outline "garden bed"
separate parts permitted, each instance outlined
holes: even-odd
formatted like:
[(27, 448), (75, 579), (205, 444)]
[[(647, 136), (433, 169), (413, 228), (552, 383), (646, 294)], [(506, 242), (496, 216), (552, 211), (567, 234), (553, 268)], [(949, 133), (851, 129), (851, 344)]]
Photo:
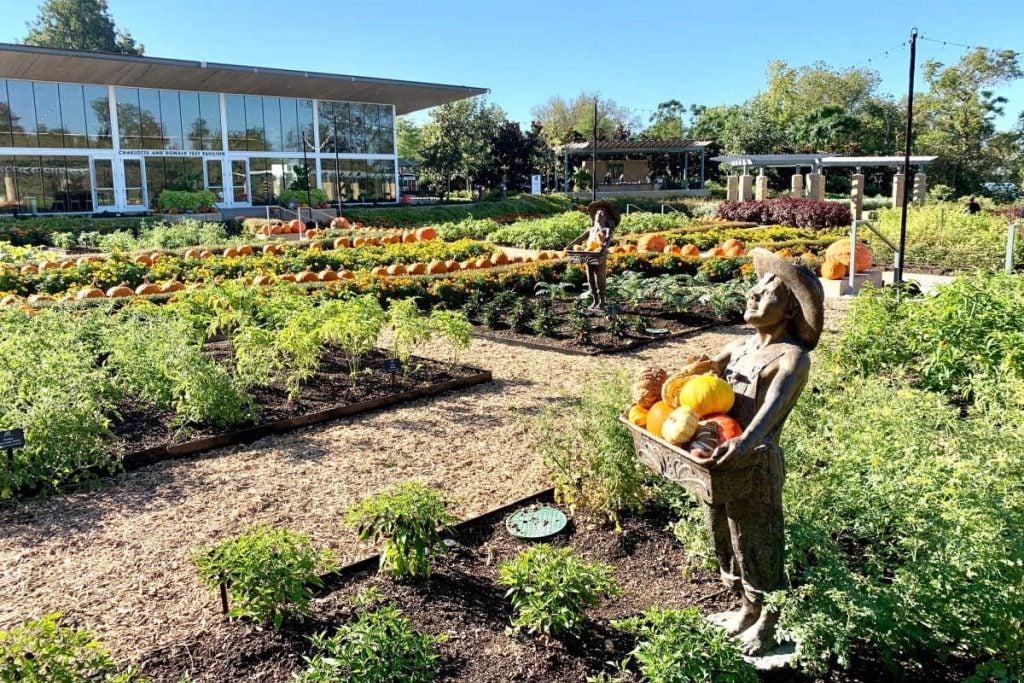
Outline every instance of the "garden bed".
[[(671, 312), (653, 302), (646, 303), (638, 307), (622, 306), (620, 316), (641, 316), (644, 329), (632, 329), (620, 335), (614, 334), (610, 328), (608, 315), (602, 312), (587, 312), (587, 318), (592, 326), (589, 340), (582, 340), (572, 330), (571, 315), (573, 300), (565, 299), (552, 301), (555, 318), (555, 327), (548, 335), (540, 335), (529, 330), (517, 332), (504, 320), (491, 327), (483, 325), (479, 317), (471, 319), (475, 326), (474, 334), (482, 338), (542, 350), (551, 350), (584, 356), (592, 356), (621, 352), (636, 349), (652, 343), (678, 338), (722, 324), (731, 324), (739, 320), (732, 318), (718, 318), (699, 312)], [(650, 333), (645, 330), (667, 330), (663, 333)]]
[[(113, 426), (124, 468), (130, 470), (159, 461), (198, 453), (238, 443), (248, 443), (267, 436), (314, 424), (479, 384), (492, 380), (491, 372), (460, 365), (452, 366), (434, 360), (414, 357), (415, 372), (408, 374), (387, 372), (384, 368), (391, 356), (377, 348), (363, 362), (363, 369), (357, 382), (349, 376), (348, 365), (339, 354), (324, 355), (318, 373), (304, 384), (298, 398), (288, 401), (287, 389), (279, 384), (252, 390), (257, 409), (255, 425), (228, 428), (192, 427), (180, 431), (173, 427), (174, 413), (127, 401), (118, 407), (122, 419)], [(206, 345), (207, 350), (217, 358), (226, 358), (230, 353), (229, 344), (223, 340)]]
[[(246, 622), (225, 623), (153, 652), (138, 661), (143, 673), (159, 681), (175, 681), (187, 671), (195, 681), (285, 681), (303, 666), (301, 656), (311, 654), (307, 636), (339, 625), (355, 614), (349, 599), (365, 587), (375, 586), (385, 601), (396, 604), (420, 631), (450, 636), (443, 645), (438, 681), (578, 681), (607, 668), (606, 661), (621, 660), (633, 645), (630, 638), (610, 628), (608, 620), (629, 616), (652, 604), (684, 606), (697, 604), (708, 612), (735, 607), (733, 598), (724, 592), (716, 575), (698, 571), (692, 580), (683, 580), (678, 573), (685, 562), (685, 552), (666, 527), (670, 520), (664, 510), (624, 520), (622, 534), (601, 526), (573, 527), (551, 541), (554, 546), (570, 546), (589, 559), (614, 564), (622, 595), (592, 613), (593, 620), (578, 640), (543, 645), (530, 637), (505, 634), (512, 613), (497, 580), (498, 566), (529, 545), (511, 538), (505, 530), (505, 511), (498, 511), (461, 526), (455, 537), (460, 545), (436, 563), (431, 578), (419, 583), (401, 583), (379, 576), (362, 562), (355, 572), (343, 571), (328, 585), (329, 592), (314, 603), (315, 617), (302, 623), (289, 621), (280, 632), (257, 628)], [(210, 593), (210, 610), (219, 610), (218, 597)]]

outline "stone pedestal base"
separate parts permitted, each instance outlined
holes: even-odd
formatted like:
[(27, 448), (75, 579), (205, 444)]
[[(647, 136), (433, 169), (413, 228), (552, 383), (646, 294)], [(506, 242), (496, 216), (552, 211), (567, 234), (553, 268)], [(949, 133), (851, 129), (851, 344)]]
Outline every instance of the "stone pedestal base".
[(823, 174), (815, 173), (807, 174), (807, 198), (816, 200), (823, 201), (825, 196), (825, 178)]
[(927, 176), (923, 173), (919, 173), (914, 175), (913, 186), (912, 201), (916, 204), (921, 204), (925, 202), (927, 191)]
[(753, 175), (743, 175), (739, 177), (739, 201), (748, 201), (752, 199)]
[(848, 280), (848, 275), (844, 276), (842, 280), (831, 280), (821, 279), (826, 298), (838, 298), (842, 296), (855, 296), (866, 283), (871, 283), (872, 287), (881, 288), (883, 285), (882, 270), (873, 268), (861, 273), (855, 274), (854, 287), (850, 288)]
[(804, 179), (802, 174), (796, 172), (791, 179), (791, 196), (795, 198), (800, 198), (803, 196), (804, 186)]
[(897, 173), (893, 176), (892, 197), (893, 207), (897, 208), (902, 206), (905, 188), (905, 175)]
[(739, 176), (731, 175), (727, 176), (726, 189), (726, 201), (738, 201), (739, 197)]
[(786, 642), (771, 650), (759, 656), (754, 657), (742, 655), (743, 659), (752, 665), (757, 671), (774, 671), (788, 668), (792, 666), (796, 656), (796, 644), (791, 642)]
[(850, 208), (853, 220), (861, 220), (863, 216), (864, 181), (864, 174), (852, 174), (851, 181), (851, 187)]
[(759, 201), (768, 199), (768, 178), (764, 175), (759, 175), (756, 180), (755, 187), (755, 199)]

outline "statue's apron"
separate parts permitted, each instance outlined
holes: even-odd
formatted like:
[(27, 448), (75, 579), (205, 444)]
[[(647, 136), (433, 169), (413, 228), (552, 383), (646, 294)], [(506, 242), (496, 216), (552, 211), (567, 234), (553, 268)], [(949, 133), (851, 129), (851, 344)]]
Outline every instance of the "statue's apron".
[[(779, 426), (768, 435), (760, 452), (752, 456), (756, 459), (750, 492), (745, 498), (719, 505), (705, 505), (705, 518), (719, 564), (723, 581), (732, 588), (741, 586), (747, 600), (756, 604), (763, 604), (764, 594), (784, 587), (783, 555), (784, 545), (784, 525), (781, 496), (785, 473), (782, 452), (778, 445), (778, 437), (784, 420), (780, 420)], [(786, 353), (785, 348), (761, 361), (748, 347), (730, 360), (725, 375), (735, 394), (735, 402), (730, 414), (746, 429), (752, 420), (767, 388), (761, 380), (763, 372), (776, 364)]]

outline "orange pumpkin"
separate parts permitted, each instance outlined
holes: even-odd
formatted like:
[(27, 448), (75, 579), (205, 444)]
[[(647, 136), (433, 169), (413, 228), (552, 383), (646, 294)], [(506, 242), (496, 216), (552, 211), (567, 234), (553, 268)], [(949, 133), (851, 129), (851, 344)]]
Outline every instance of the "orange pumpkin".
[(153, 295), (161, 293), (161, 289), (159, 285), (151, 283), (146, 278), (143, 283), (136, 287), (135, 292), (136, 295), (143, 296)]
[(314, 241), (309, 243), (308, 248), (311, 251), (322, 251), (323, 247), (322, 242), (318, 241)]
[(656, 234), (648, 234), (643, 236), (638, 240), (637, 249), (644, 252), (655, 252), (662, 253), (667, 245), (667, 241), (662, 235)]
[(91, 256), (82, 256), (76, 260), (76, 265), (80, 266), (89, 264), (94, 263), (98, 263), (101, 261), (97, 257)]
[(738, 239), (732, 238), (728, 239), (721, 243), (722, 248), (727, 251), (735, 247), (741, 248), (739, 249), (743, 250), (744, 246), (743, 242)]
[(11, 294), (4, 297), (0, 300), (0, 305), (10, 306), (11, 305), (16, 305), (20, 302), (20, 298), (15, 295)]
[(287, 273), (281, 276), (281, 280), (294, 283), (297, 282), (297, 275), (294, 273)]
[(266, 286), (271, 285), (275, 282), (273, 276), (265, 274), (261, 274), (253, 278), (252, 284), (259, 286)]
[(339, 237), (334, 240), (333, 245), (335, 249), (347, 248), (351, 247), (351, 242), (349, 238), (345, 237)]
[(205, 259), (210, 258), (214, 256), (214, 252), (207, 250), (203, 250), (200, 254), (201, 259)]
[(222, 253), (223, 257), (228, 258), (238, 257), (238, 250), (234, 247), (227, 247)]
[(360, 237), (356, 237), (353, 242), (353, 247), (358, 248), (366, 244), (367, 242), (366, 238)]
[(447, 273), (448, 269), (445, 263), (441, 261), (437, 260), (432, 260), (427, 266), (426, 270), (427, 274), (442, 274)]
[(417, 241), (416, 234), (414, 231), (410, 231), (403, 234), (403, 243), (413, 243)]
[[(189, 260), (187, 259), (200, 260), (202, 252), (197, 249), (193, 248), (185, 251), (184, 255), (184, 259)], [(267, 251), (265, 246), (264, 251)], [(272, 245), (267, 245), (268, 246)]]
[(725, 254), (723, 254), (727, 257), (739, 257), (744, 255), (744, 248), (741, 246), (737, 246), (735, 245), (730, 247), (724, 248)]
[(280, 255), (282, 252), (280, 245), (274, 244), (268, 244), (263, 246), (262, 250), (265, 255)]
[(161, 293), (172, 293), (176, 292), (181, 291), (185, 288), (184, 284), (175, 278), (163, 284), (160, 288)]
[(487, 257), (481, 257), (476, 259), (474, 263), (476, 268), (488, 268), (491, 264), (491, 260)]
[(461, 268), (460, 263), (454, 260), (450, 260), (445, 262), (446, 272), (458, 272)]
[(646, 429), (654, 435), (660, 437), (663, 424), (666, 419), (673, 409), (668, 404), (663, 401), (658, 401), (651, 406), (647, 414), (647, 418)]
[(288, 228), (289, 232), (294, 233), (298, 233), (303, 229), (303, 224), (299, 220), (295, 219), (288, 222)]
[(413, 264), (407, 268), (407, 274), (412, 275), (422, 275), (427, 273), (427, 264), (418, 262)]
[(437, 232), (435, 228), (431, 227), (423, 227), (416, 230), (415, 233), (417, 241), (426, 241), (434, 239), (437, 237)]
[(106, 296), (112, 298), (133, 296), (135, 293), (124, 281), (117, 286), (109, 288), (106, 293)]
[(403, 264), (399, 263), (395, 263), (388, 267), (387, 270), (388, 275), (393, 276), (398, 276), (405, 275), (407, 272), (406, 268)]
[(48, 294), (33, 294), (28, 297), (28, 303), (55, 302), (56, 300), (54, 297)]
[(470, 270), (476, 268), (475, 260), (471, 259), (460, 262), (459, 266), (461, 270)]
[(338, 275), (329, 265), (326, 268), (318, 273), (318, 279), (323, 282), (335, 281), (339, 279)]
[(317, 273), (316, 273), (307, 269), (302, 271), (296, 275), (296, 282), (300, 283), (317, 282), (319, 279)]
[(712, 250), (711, 255), (715, 257), (724, 257), (726, 254), (725, 250), (719, 245)]
[(243, 245), (237, 248), (237, 252), (239, 256), (248, 256), (252, 254), (252, 250), (251, 246), (247, 245)]
[(507, 265), (509, 262), (509, 258), (506, 253), (500, 250), (491, 256), (490, 260), (490, 264), (496, 266)]
[(821, 266), (821, 277), (827, 280), (842, 280), (848, 273), (848, 268), (846, 264), (836, 261), (826, 259)]
[(344, 217), (333, 218), (330, 224), (330, 228), (340, 229), (344, 229), (346, 230), (350, 228), (348, 221)]
[[(849, 268), (851, 264), (850, 253), (850, 239), (840, 239), (829, 246), (825, 253), (825, 260), (840, 263)], [(862, 272), (871, 267), (873, 260), (873, 254), (870, 248), (865, 244), (859, 241), (857, 241), (856, 250), (854, 272)]]
[(379, 267), (374, 267), (371, 271), (371, 275), (378, 277), (385, 277), (388, 273), (388, 268), (381, 266), (377, 266)]
[(352, 271), (346, 270), (341, 270), (338, 276), (342, 279), (346, 279), (353, 280), (355, 279), (355, 275)]
[(695, 258), (700, 256), (700, 250), (693, 244), (686, 244), (681, 248), (680, 253), (681, 256)]
[(141, 254), (133, 257), (133, 262), (140, 265), (151, 266), (152, 264), (152, 259), (149, 255), (145, 254)]

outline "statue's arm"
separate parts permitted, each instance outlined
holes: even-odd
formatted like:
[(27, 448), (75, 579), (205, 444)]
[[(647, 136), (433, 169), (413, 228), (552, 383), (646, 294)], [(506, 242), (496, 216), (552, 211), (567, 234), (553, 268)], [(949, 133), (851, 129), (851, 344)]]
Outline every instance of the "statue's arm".
[(712, 455), (712, 464), (716, 467), (730, 462), (737, 464), (748, 458), (757, 447), (764, 443), (767, 437), (789, 413), (803, 389), (808, 379), (810, 367), (810, 356), (805, 352), (787, 355), (780, 359), (776, 371), (766, 392), (764, 400), (742, 434), (717, 448)]
[(731, 360), (732, 356), (744, 341), (741, 339), (730, 343), (711, 359), (715, 366), (715, 374), (719, 376), (724, 376), (725, 371)]

